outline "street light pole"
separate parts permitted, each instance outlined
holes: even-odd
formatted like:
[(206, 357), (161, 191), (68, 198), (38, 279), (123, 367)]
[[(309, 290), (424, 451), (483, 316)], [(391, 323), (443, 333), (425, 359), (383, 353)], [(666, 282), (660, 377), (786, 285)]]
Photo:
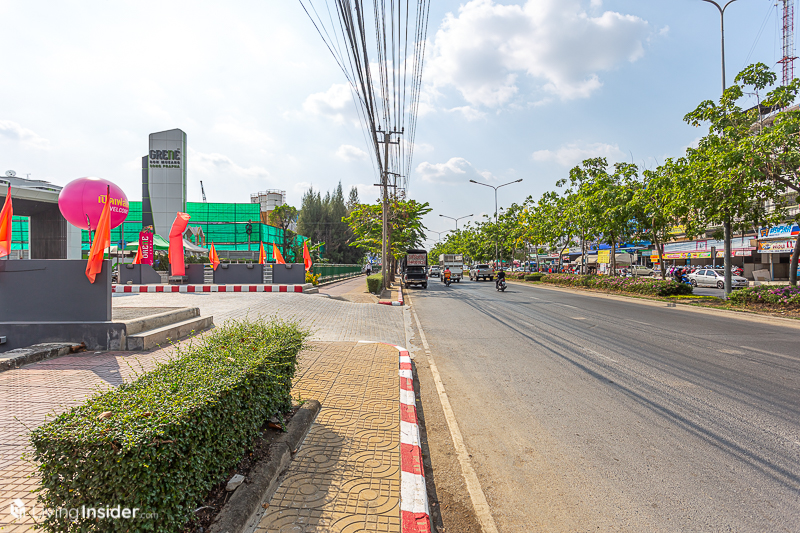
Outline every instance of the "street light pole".
[(474, 215), (472, 214), (460, 217), (452, 217), (445, 215), (440, 214), (439, 216), (442, 217), (451, 219), (455, 221), (456, 229), (457, 232), (458, 230), (458, 220), (471, 217)]
[(495, 266), (497, 266), (498, 258), (498, 236), (497, 238), (498, 230), (498, 209), (497, 190), (502, 187), (508, 185), (515, 183), (522, 182), (524, 179), (520, 179), (497, 186), (493, 186), (470, 179), (469, 181), (472, 183), (489, 187), (494, 189), (495, 203), (495, 213), (494, 211), (495, 219)]
[[(732, 290), (731, 261), (731, 240), (732, 236), (731, 223), (727, 221), (723, 223), (724, 235), (724, 290), (726, 298)], [(725, 45), (724, 36), (724, 13), (726, 8), (737, 0), (729, 0), (723, 7), (714, 0), (702, 0), (713, 5), (718, 9), (720, 14), (721, 26), (721, 53), (722, 75), (722, 92), (726, 91)], [(712, 258), (712, 264), (715, 264), (715, 258)]]
[(444, 233), (451, 231), (451, 230), (438, 231), (432, 230), (428, 230), (430, 231), (437, 234), (437, 242), (440, 242), (441, 240), (441, 234)]

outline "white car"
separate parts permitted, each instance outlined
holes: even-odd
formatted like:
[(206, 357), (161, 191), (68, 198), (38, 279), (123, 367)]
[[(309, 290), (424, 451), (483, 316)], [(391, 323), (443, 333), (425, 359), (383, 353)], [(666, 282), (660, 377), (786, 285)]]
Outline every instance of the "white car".
[[(724, 270), (720, 269), (701, 269), (687, 276), (692, 286), (701, 287), (715, 287), (720, 289), (724, 289)], [(732, 288), (742, 288), (747, 287), (749, 283), (747, 279), (741, 276), (732, 275)]]
[(654, 270), (645, 266), (633, 265), (634, 266), (622, 267), (627, 269), (628, 275), (633, 277), (654, 276)]

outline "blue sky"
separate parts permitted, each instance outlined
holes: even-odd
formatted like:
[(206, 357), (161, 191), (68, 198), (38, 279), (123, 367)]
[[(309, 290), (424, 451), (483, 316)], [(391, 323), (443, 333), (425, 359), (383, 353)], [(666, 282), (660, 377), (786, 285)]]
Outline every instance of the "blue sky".
[[(345, 187), (358, 186), (363, 201), (377, 198), (375, 172), (344, 78), (297, 1), (285, 0), (221, 2), (69, 1), (32, 2), (0, 0), (0, 48), (0, 166), (61, 184), (88, 174), (116, 181), (134, 201), (140, 198), (140, 157), (146, 153), (148, 133), (179, 127), (188, 134), (188, 200), (200, 201), (199, 180), (203, 180), (209, 201), (249, 201), (249, 193), (266, 189), (286, 189), (290, 203), (297, 205), (309, 184), (327, 191), (341, 181)], [(501, 206), (550, 189), (581, 159), (598, 155), (648, 166), (680, 154), (704, 132), (684, 124), (681, 117), (706, 98), (716, 98), (720, 91), (719, 15), (714, 7), (700, 0), (534, 0), (511, 2), (432, 1), (423, 95), (409, 195), (434, 207), (427, 224), (434, 231), (454, 227), (439, 215), (485, 214), (494, 210), (491, 190), (468, 183), (469, 178), (497, 184), (523, 177), (524, 182), (500, 189)], [(728, 82), (749, 62), (760, 61), (774, 67), (779, 56), (780, 38), (777, 13), (771, 0), (737, 0), (726, 12), (726, 47)]]

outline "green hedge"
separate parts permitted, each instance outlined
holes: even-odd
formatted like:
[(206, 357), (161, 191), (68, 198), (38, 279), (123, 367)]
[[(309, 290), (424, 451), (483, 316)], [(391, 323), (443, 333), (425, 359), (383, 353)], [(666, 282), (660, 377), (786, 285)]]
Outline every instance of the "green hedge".
[(367, 283), (368, 292), (375, 294), (380, 294), (382, 289), (382, 274), (369, 275), (366, 279)]
[(742, 304), (764, 304), (777, 306), (794, 307), (800, 306), (800, 288), (788, 286), (760, 285), (733, 291), (728, 297), (730, 302)]
[[(38, 500), (44, 509), (67, 511), (50, 514), (41, 526), (51, 532), (106, 531), (180, 531), (213, 486), (221, 481), (238, 464), (266, 419), (291, 408), (291, 386), (298, 355), (308, 334), (293, 323), (256, 321), (228, 322), (189, 348), (177, 349), (176, 357), (120, 387), (98, 394), (34, 430), (30, 437), (42, 485)], [(120, 508), (138, 509), (137, 518), (95, 519), (89, 510), (84, 517), (84, 506), (88, 509)], [(73, 520), (67, 513), (74, 508), (83, 510)]]
[(537, 273), (531, 273), (524, 276), (525, 281), (539, 281), (543, 280), (541, 279), (547, 274), (539, 272), (535, 272)]
[(686, 284), (678, 283), (672, 280), (657, 280), (650, 278), (630, 278), (592, 275), (562, 274), (547, 274), (540, 280), (546, 283), (550, 283), (563, 286), (572, 286), (606, 290), (616, 292), (623, 292), (659, 296), (667, 296), (692, 294), (692, 287)]

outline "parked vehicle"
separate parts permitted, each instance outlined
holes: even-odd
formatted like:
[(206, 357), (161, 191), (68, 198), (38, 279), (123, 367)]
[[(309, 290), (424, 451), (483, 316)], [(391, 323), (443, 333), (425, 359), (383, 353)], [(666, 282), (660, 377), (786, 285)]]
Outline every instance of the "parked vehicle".
[(408, 249), (405, 257), (401, 261), (401, 279), (404, 287), (408, 288), (413, 285), (421, 285), (423, 289), (427, 289), (428, 279), (427, 270), (428, 264), (427, 251), (423, 249)]
[(440, 269), (439, 265), (431, 265), (429, 268), (429, 276), (432, 277), (437, 277), (437, 279), (440, 275)]
[(459, 282), (463, 275), (463, 271), (464, 267), (462, 254), (441, 254), (439, 258), (439, 268), (442, 272), (445, 268), (449, 268), (451, 275), (451, 281)]
[(495, 272), (491, 266), (487, 264), (477, 264), (473, 265), (469, 272), (470, 280), (478, 281), (480, 279), (484, 279), (493, 280)]
[[(702, 269), (688, 275), (687, 277), (692, 286), (701, 287), (715, 287), (720, 289), (724, 289), (724, 270), (720, 269)], [(747, 279), (741, 276), (732, 275), (732, 289), (747, 287), (749, 283)]]
[(654, 270), (650, 268), (644, 266), (636, 265), (632, 265), (624, 268), (626, 268), (629, 275), (635, 277), (650, 276), (654, 276)]

